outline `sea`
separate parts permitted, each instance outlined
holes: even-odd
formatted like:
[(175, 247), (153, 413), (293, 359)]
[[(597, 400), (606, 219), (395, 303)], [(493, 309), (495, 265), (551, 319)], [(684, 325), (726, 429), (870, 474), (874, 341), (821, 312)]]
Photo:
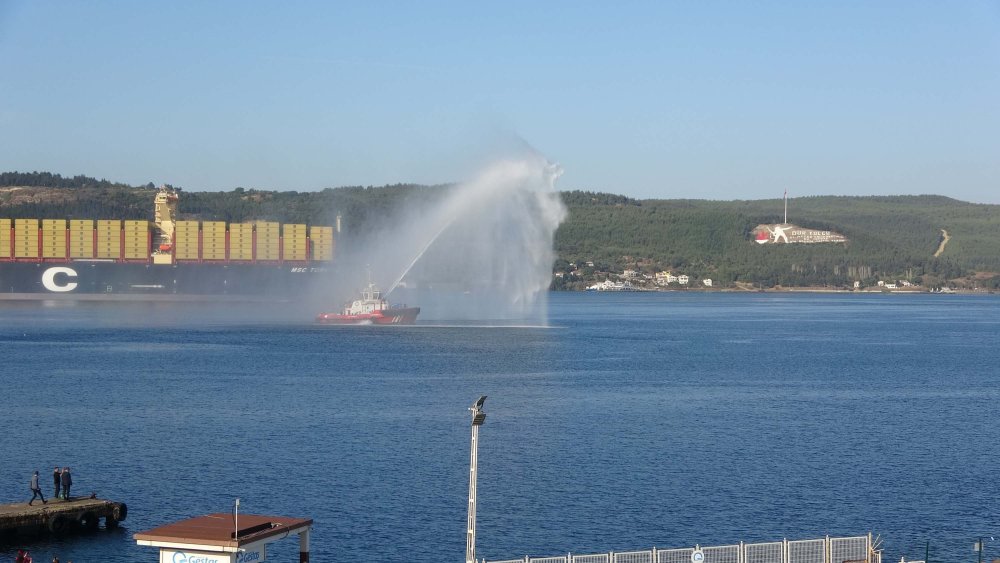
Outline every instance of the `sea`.
[[(128, 517), (120, 528), (64, 537), (18, 538), (0, 543), (0, 561), (12, 561), (17, 548), (30, 549), (35, 561), (112, 562), (158, 561), (155, 548), (137, 546), (132, 534), (191, 516), (232, 512), (237, 498), (242, 513), (312, 518), (311, 561), (461, 562), (465, 552), (471, 436), (471, 405), (484, 394), (486, 419), (479, 432), (476, 556), (487, 560), (874, 534), (884, 559), (976, 560), (973, 544), (983, 538), (983, 561), (1000, 556), (1000, 297), (988, 295), (661, 292), (657, 293), (553, 293), (545, 325), (436, 320), (428, 313), (413, 327), (322, 326), (293, 308), (219, 304), (0, 302), (0, 503), (29, 500), (29, 475), (37, 469), (50, 496), (52, 467), (71, 466), (75, 492), (128, 503)], [(295, 537), (268, 546), (267, 561), (299, 561)]]

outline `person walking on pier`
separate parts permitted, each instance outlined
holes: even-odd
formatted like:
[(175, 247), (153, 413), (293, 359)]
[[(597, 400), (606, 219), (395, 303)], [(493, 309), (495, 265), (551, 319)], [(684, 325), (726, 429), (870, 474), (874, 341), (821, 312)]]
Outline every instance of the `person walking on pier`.
[(64, 467), (61, 473), (61, 483), (63, 491), (63, 496), (64, 500), (70, 500), (70, 490), (72, 483), (72, 479), (69, 467)]
[(54, 468), (53, 474), (54, 494), (53, 498), (60, 498), (61, 472), (60, 468), (58, 466)]
[(39, 473), (36, 469), (33, 474), (30, 483), (30, 487), (33, 493), (32, 499), (27, 503), (31, 506), (36, 497), (42, 500), (43, 504), (47, 504), (39, 485)]

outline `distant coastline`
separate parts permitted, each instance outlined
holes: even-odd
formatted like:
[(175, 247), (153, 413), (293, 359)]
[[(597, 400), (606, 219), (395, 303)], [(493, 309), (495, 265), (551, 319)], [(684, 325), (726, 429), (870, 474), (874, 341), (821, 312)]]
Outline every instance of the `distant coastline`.
[[(596, 291), (600, 293), (688, 293), (692, 292), (699, 293), (825, 293), (848, 294), (893, 294), (910, 295), (923, 294), (946, 295), (996, 295), (997, 291), (990, 289), (955, 289), (944, 291), (934, 291), (926, 288), (904, 289), (886, 289), (874, 288), (858, 289), (814, 287), (775, 287), (756, 289), (692, 287), (690, 288), (658, 288), (652, 289), (646, 288), (634, 289), (627, 291)], [(567, 291), (572, 293), (579, 292), (596, 292), (591, 290), (552, 290), (556, 292)]]

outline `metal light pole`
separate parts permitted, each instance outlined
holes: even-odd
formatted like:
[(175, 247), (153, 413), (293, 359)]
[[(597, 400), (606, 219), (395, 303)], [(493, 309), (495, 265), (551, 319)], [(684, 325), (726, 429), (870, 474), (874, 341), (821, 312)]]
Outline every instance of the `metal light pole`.
[(475, 554), (476, 501), (476, 494), (478, 455), (478, 431), (486, 416), (482, 409), (486, 396), (481, 396), (469, 409), (472, 413), (471, 446), (469, 494), (467, 530), (466, 563), (476, 563)]

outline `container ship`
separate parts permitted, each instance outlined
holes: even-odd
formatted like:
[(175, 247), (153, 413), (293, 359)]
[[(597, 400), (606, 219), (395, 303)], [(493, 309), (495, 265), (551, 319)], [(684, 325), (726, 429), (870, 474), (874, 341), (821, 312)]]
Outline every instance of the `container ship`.
[(299, 297), (317, 287), (316, 283), (333, 277), (334, 227), (261, 221), (228, 224), (220, 221), (186, 221), (177, 219), (179, 193), (161, 187), (154, 199), (154, 220), (86, 219), (38, 219), (0, 218), (0, 299), (183, 300), (257, 299), (264, 300), (287, 300)]

